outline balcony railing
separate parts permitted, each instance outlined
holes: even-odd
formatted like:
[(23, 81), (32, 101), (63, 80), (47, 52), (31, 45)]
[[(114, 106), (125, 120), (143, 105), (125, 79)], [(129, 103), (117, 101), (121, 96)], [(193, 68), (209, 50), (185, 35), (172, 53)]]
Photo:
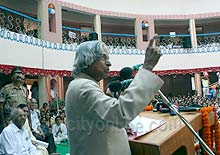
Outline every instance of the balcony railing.
[(11, 31), (14, 32), (21, 34), (26, 34), (26, 35), (38, 38), (40, 38), (40, 27), (41, 21), (39, 20), (24, 14), (8, 8), (1, 6), (0, 7), (0, 27)]
[[(124, 34), (106, 33), (102, 33), (102, 40), (105, 44), (111, 48), (116, 48), (116, 47), (121, 49), (124, 48), (136, 48), (136, 44), (135, 35), (131, 34)], [(63, 30), (62, 37), (62, 42), (66, 44), (73, 44), (78, 45), (83, 42), (89, 40), (89, 33), (93, 32), (94, 31), (82, 29), (65, 26), (62, 26), (62, 32)]]
[(197, 34), (197, 41), (198, 47), (209, 47), (213, 46), (220, 45), (220, 32), (213, 32), (211, 33)]
[[(0, 25), (1, 29), (11, 31), (19, 34), (23, 34), (31, 37), (40, 38), (40, 27), (41, 21), (35, 18), (16, 11), (5, 7), (0, 5)], [(159, 35), (157, 42), (158, 47), (165, 50), (168, 49), (173, 49), (173, 51), (180, 51), (180, 53), (187, 53), (187, 49), (191, 48), (190, 34), (179, 34), (175, 35)], [(102, 32), (102, 40), (109, 48), (126, 49), (136, 49), (136, 40), (134, 34), (121, 34)], [(62, 26), (63, 33), (62, 38), (64, 44), (70, 44), (75, 46), (85, 41), (89, 41), (89, 33), (94, 32), (90, 30), (81, 29), (64, 26)], [(198, 48), (209, 47), (213, 47), (214, 46), (219, 47), (220, 43), (220, 32), (211, 32), (213, 33), (197, 34), (197, 40)], [(183, 49), (181, 50), (175, 50), (177, 49)]]
[(66, 26), (62, 26), (62, 42), (65, 44), (71, 44), (78, 45), (83, 42), (86, 41), (90, 40), (89, 39), (89, 33), (94, 32), (90, 30), (87, 30), (76, 28)]
[[(71, 44), (66, 44), (54, 43), (39, 39), (32, 36), (28, 36), (24, 34), (19, 34), (15, 32), (12, 32), (3, 28), (0, 27), (0, 38), (7, 39), (13, 41), (24, 43), (35, 46), (52, 49), (66, 51), (74, 51), (77, 49), (77, 45)], [(207, 53), (220, 52), (220, 44), (216, 44), (218, 45), (213, 46), (215, 45), (201, 47), (195, 48), (179, 48), (169, 49), (161, 48), (161, 53), (164, 55), (184, 54), (204, 53)], [(145, 54), (145, 50), (141, 50), (134, 48), (123, 48), (117, 47), (115, 48), (111, 46), (108, 46), (109, 53), (115, 55), (143, 55)]]
[(158, 35), (157, 46), (162, 49), (176, 49), (187, 48), (191, 48), (191, 45), (190, 34), (179, 34), (177, 35)]
[(102, 40), (106, 45), (114, 48), (127, 49), (132, 49), (136, 48), (136, 44), (135, 35), (131, 34), (123, 34), (107, 33), (102, 33)]

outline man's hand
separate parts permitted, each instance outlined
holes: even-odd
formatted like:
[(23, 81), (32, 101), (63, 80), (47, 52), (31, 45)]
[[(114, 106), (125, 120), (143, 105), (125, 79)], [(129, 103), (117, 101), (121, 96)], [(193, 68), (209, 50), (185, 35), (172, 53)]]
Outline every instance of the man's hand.
[(161, 53), (159, 49), (159, 48), (153, 46), (154, 40), (157, 39), (157, 35), (153, 37), (150, 41), (148, 46), (146, 50), (144, 62), (143, 67), (144, 68), (148, 70), (152, 71), (155, 66), (159, 60), (162, 54)]

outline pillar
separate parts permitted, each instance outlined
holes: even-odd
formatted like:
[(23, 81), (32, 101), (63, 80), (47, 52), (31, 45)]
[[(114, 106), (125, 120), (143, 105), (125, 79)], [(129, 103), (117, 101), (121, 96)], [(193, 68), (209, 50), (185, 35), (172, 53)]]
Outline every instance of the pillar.
[(102, 41), (100, 40), (102, 40), (101, 29), (101, 19), (100, 15), (95, 15), (94, 20), (94, 29), (95, 31), (98, 35), (98, 40)]
[[(135, 23), (135, 33), (136, 37), (137, 49), (143, 50), (141, 49), (146, 49), (146, 48), (148, 44), (150, 39), (155, 35), (154, 20), (152, 19), (136, 18)], [(143, 36), (142, 25), (142, 21), (145, 20), (147, 21), (149, 26), (148, 28), (148, 32), (147, 36), (148, 40), (147, 42), (143, 41)]]
[[(62, 43), (62, 9), (61, 5), (59, 5), (57, 1), (50, 2), (47, 0), (39, 0), (38, 3), (38, 19), (41, 20), (41, 33), (40, 37), (41, 39), (49, 41), (58, 43)], [(53, 4), (54, 6), (55, 13), (53, 16), (51, 23), (52, 25), (50, 26), (49, 19), (50, 13), (48, 13), (48, 6), (49, 4)], [(52, 31), (51, 32), (49, 27), (50, 27), (54, 30)]]
[[(101, 28), (101, 19), (100, 15), (95, 15), (94, 20), (94, 29), (95, 31), (98, 35), (98, 40), (101, 41), (102, 41)], [(104, 80), (101, 80), (99, 83), (101, 89), (104, 90)]]
[(47, 101), (47, 97), (46, 93), (47, 95), (46, 87), (46, 83), (45, 76), (40, 76), (39, 79), (38, 83), (39, 81), (39, 107), (41, 107), (42, 106), (44, 102), (49, 102)]
[[(41, 24), (40, 29), (39, 39), (45, 40), (58, 43), (62, 43), (62, 8), (58, 3), (57, 1), (53, 1), (51, 2), (47, 0), (38, 0), (38, 19), (41, 20)], [(46, 87), (46, 79), (45, 75), (43, 75), (39, 77), (39, 100), (40, 108), (44, 102), (48, 102), (49, 100), (48, 96), (50, 95)], [(49, 18), (51, 14), (48, 11), (48, 5), (53, 3), (55, 12), (50, 20), (51, 20), (49, 24)], [(42, 69), (44, 69), (44, 57), (42, 57)], [(44, 49), (42, 49), (42, 54), (43, 56)], [(65, 88), (61, 88), (59, 89), (63, 89)]]
[[(197, 43), (196, 30), (195, 21), (194, 19), (190, 19), (189, 22), (189, 27), (191, 38), (191, 42), (192, 48), (197, 48)], [(202, 92), (201, 79), (201, 75), (199, 71), (197, 74), (196, 72), (194, 76), (195, 82), (195, 91), (196, 91), (198, 96), (202, 96)]]
[(197, 48), (197, 40), (196, 31), (195, 20), (194, 19), (190, 19), (189, 22), (189, 27), (191, 38), (191, 42), (192, 48)]

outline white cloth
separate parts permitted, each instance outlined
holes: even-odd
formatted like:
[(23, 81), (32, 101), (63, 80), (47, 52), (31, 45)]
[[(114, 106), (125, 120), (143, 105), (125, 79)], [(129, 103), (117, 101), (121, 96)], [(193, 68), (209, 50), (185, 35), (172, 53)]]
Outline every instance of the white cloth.
[[(67, 140), (68, 139), (67, 134), (67, 130), (66, 125), (62, 123), (59, 125), (55, 123), (54, 125), (53, 123), (52, 129), (52, 133), (54, 137), (55, 142), (60, 142), (64, 140)], [(62, 132), (57, 132), (59, 131), (59, 127), (60, 128)]]
[[(26, 119), (26, 121), (23, 127), (27, 132), (28, 137), (32, 140), (36, 140), (36, 136), (35, 138), (31, 131), (28, 121), (28, 119)], [(38, 149), (39, 155), (48, 155), (48, 152), (46, 148), (42, 146), (38, 145), (36, 146), (35, 144), (37, 151)]]
[(39, 154), (34, 145), (32, 144), (30, 139), (28, 138), (27, 133), (24, 128), (20, 129), (13, 123), (11, 123), (3, 130), (0, 136), (0, 154), (9, 155), (37, 155)]
[(145, 69), (140, 69), (131, 83), (122, 96), (118, 99), (105, 95), (95, 80), (91, 77), (85, 74), (81, 73), (69, 84), (65, 100), (67, 121), (68, 138), (70, 149), (70, 154), (73, 155), (131, 155), (127, 134), (124, 128), (138, 113), (142, 112), (145, 106), (151, 101), (163, 84), (163, 81), (159, 77)]

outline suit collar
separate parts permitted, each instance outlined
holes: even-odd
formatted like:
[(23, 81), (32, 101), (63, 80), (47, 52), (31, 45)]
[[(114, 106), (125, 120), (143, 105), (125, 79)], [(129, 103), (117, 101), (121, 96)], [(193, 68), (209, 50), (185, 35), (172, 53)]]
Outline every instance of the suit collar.
[(76, 76), (76, 80), (78, 78), (82, 78), (91, 80), (97, 83), (98, 85), (98, 83), (95, 79), (90, 76), (86, 74), (81, 72), (82, 73), (80, 73)]

